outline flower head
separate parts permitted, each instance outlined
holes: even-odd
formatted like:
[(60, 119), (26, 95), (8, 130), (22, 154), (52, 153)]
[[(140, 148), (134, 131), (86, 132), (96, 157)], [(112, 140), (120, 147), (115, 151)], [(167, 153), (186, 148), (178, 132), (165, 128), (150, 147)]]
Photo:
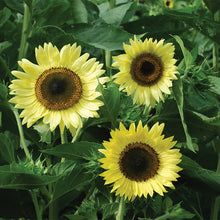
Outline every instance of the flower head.
[(162, 195), (166, 191), (165, 187), (175, 188), (171, 181), (176, 181), (179, 176), (178, 172), (183, 169), (176, 165), (181, 161), (181, 154), (178, 149), (170, 149), (177, 143), (173, 141), (173, 137), (165, 138), (164, 140), (164, 135), (161, 135), (164, 127), (164, 124), (159, 125), (157, 122), (149, 131), (147, 125), (143, 127), (140, 120), (136, 130), (133, 122), (128, 131), (121, 123), (119, 130), (111, 131), (112, 138), (110, 140), (103, 143), (105, 149), (99, 149), (106, 156), (98, 161), (102, 163), (101, 167), (107, 170), (100, 174), (105, 180), (105, 184), (115, 183), (111, 192), (116, 191), (116, 195), (125, 196), (125, 199), (132, 200), (137, 196), (141, 197), (143, 194), (147, 199), (147, 195), (153, 196), (154, 191)]
[(156, 41), (158, 40), (153, 41), (152, 38), (142, 41), (134, 37), (134, 40), (130, 39), (130, 45), (124, 44), (125, 55), (123, 54), (113, 57), (114, 61), (113, 66), (119, 67), (120, 72), (115, 75), (114, 74), (115, 82), (120, 85), (120, 89), (126, 91), (128, 95), (134, 95), (133, 100), (134, 103), (143, 104), (154, 107), (156, 103), (160, 100), (164, 100), (162, 92), (167, 94), (171, 94), (169, 89), (172, 85), (172, 80), (178, 78), (174, 75), (179, 72), (177, 72), (175, 64), (177, 60), (173, 59), (174, 53), (174, 46), (170, 43), (163, 45), (164, 40)]
[(173, 4), (174, 4), (173, 0), (164, 0), (164, 3), (165, 7), (169, 8), (173, 8)]
[(94, 57), (88, 60), (89, 54), (87, 53), (81, 55), (81, 47), (76, 45), (76, 43), (72, 45), (65, 45), (60, 51), (50, 43), (45, 43), (43, 49), (40, 45), (35, 51), (36, 58), (38, 65), (32, 63), (25, 58), (18, 62), (24, 71), (12, 71), (12, 74), (19, 79), (12, 80), (12, 84), (9, 86), (11, 90), (10, 94), (16, 95), (9, 101), (16, 104), (15, 107), (23, 110), (20, 115), (23, 119), (22, 124), (27, 123), (28, 127), (32, 126), (36, 121), (42, 118), (45, 124), (50, 124), (50, 128), (52, 132), (59, 124), (62, 132), (65, 126), (68, 128), (76, 128), (82, 126), (82, 122), (81, 117), (98, 117), (97, 111), (103, 103), (96, 99), (101, 94), (95, 90), (98, 85), (98, 79), (105, 71), (101, 69), (103, 65), (98, 63)]

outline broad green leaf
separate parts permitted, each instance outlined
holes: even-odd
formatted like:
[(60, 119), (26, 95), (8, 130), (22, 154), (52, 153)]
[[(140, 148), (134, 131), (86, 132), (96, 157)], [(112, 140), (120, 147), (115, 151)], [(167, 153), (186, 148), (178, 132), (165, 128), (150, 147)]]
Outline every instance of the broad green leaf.
[(120, 25), (120, 24), (122, 21), (126, 13), (129, 9), (133, 3), (132, 2), (128, 2), (130, 3), (124, 4), (109, 10), (103, 13), (101, 16), (104, 21), (109, 24), (113, 24)]
[(88, 14), (85, 6), (83, 2), (80, 0), (74, 1), (76, 0), (70, 0), (71, 6), (71, 7), (72, 16), (74, 23), (87, 23), (88, 21)]
[(73, 24), (73, 21), (71, 11), (71, 6), (69, 1), (67, 0), (55, 0), (51, 1), (41, 1), (41, 5), (36, 8), (34, 16), (36, 20), (38, 26), (51, 25), (55, 25), (58, 27), (59, 27), (65, 23), (69, 22), (70, 20)]
[(201, 166), (190, 158), (186, 156), (182, 155), (182, 160), (180, 164), (179, 165), (182, 169), (183, 167), (183, 175), (185, 175), (193, 179), (195, 179), (199, 181), (204, 183), (212, 189), (219, 193), (220, 193), (220, 175), (215, 172), (214, 171), (202, 168)]
[(3, 10), (0, 10), (0, 26), (1, 28), (10, 17), (12, 13), (11, 14), (11, 10), (5, 7)]
[(9, 0), (11, 1), (7, 0), (4, 0), (5, 3), (10, 9), (15, 10), (15, 11), (21, 13), (22, 15), (24, 11), (24, 7), (23, 0)]
[(0, 188), (7, 189), (19, 189), (26, 190), (31, 189), (38, 188), (42, 186), (47, 185), (56, 181), (61, 177), (57, 176), (39, 175), (29, 173), (30, 171), (29, 169), (24, 167), (21, 170), (18, 165), (13, 164), (4, 166), (0, 166)]
[(189, 67), (192, 63), (193, 62), (193, 58), (190, 52), (186, 49), (182, 40), (179, 36), (175, 35), (173, 36), (180, 46), (183, 54), (186, 67), (185, 72), (187, 71)]
[(117, 126), (116, 121), (120, 108), (120, 94), (119, 89), (115, 86), (111, 86), (106, 89), (101, 85), (99, 85), (99, 88), (102, 94), (102, 95), (100, 98), (101, 100), (104, 104), (105, 105), (101, 107), (100, 110), (102, 113), (104, 115), (108, 117), (110, 122), (112, 123), (112, 126), (116, 128)]
[(85, 172), (87, 171), (81, 167), (77, 166), (75, 166), (70, 173), (69, 173), (56, 182), (54, 191), (53, 198), (52, 202), (56, 200), (75, 189), (79, 189), (79, 188), (89, 184), (92, 181), (93, 177), (92, 173)]
[(15, 162), (15, 156), (14, 151), (15, 149), (13, 144), (11, 140), (7, 135), (0, 133), (0, 154), (2, 158), (3, 159), (7, 162), (10, 163)]
[(63, 157), (70, 160), (73, 160), (81, 158), (81, 159), (90, 160), (92, 157), (93, 156), (98, 154), (98, 149), (103, 148), (101, 144), (96, 143), (92, 142), (82, 141), (81, 142), (77, 142), (69, 144), (65, 144), (59, 145), (55, 147), (49, 149), (41, 150), (44, 153), (52, 155), (59, 157)]
[(220, 28), (220, 24), (219, 22), (215, 22), (212, 20), (208, 18), (205, 18), (203, 15), (199, 16), (195, 14), (197, 13), (189, 13), (181, 12), (174, 10), (169, 10), (165, 12), (167, 13), (166, 14), (172, 18), (170, 19), (174, 19), (178, 21), (186, 23), (188, 26), (192, 27), (213, 41), (219, 44), (220, 44), (220, 32), (218, 31)]
[(166, 15), (159, 15), (155, 16), (146, 16), (134, 21), (133, 21), (123, 24), (124, 29), (130, 33), (139, 34), (147, 33), (148, 36), (158, 38), (169, 38), (171, 33), (172, 34), (179, 34), (185, 31), (186, 29), (185, 25), (178, 21), (173, 19)]
[(98, 48), (111, 51), (118, 50), (123, 50), (123, 42), (128, 42), (129, 38), (133, 38), (133, 35), (118, 27), (117, 27), (107, 24), (94, 25), (90, 24), (75, 24), (73, 28), (69, 31), (76, 40), (83, 43), (84, 44)]
[(85, 6), (87, 11), (88, 23), (91, 23), (97, 20), (98, 18), (99, 20), (99, 9), (98, 7), (94, 2), (86, 0), (82, 0), (82, 2), (83, 2)]
[(208, 80), (209, 79), (211, 83), (211, 87), (209, 89), (210, 91), (216, 93), (214, 94), (220, 95), (220, 77), (212, 76), (208, 76)]
[(184, 130), (186, 138), (186, 142), (188, 149), (189, 149), (194, 152), (195, 152), (195, 150), (193, 146), (192, 139), (189, 133), (188, 132), (187, 124), (186, 124), (183, 111), (183, 93), (182, 80), (180, 77), (178, 80), (174, 81), (173, 86), (173, 90), (175, 98), (178, 108), (181, 119), (181, 120)]

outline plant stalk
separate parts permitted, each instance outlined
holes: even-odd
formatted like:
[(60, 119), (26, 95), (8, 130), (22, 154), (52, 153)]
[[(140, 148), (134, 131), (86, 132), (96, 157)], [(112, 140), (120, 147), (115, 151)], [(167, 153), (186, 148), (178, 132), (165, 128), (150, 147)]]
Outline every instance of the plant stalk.
[(25, 57), (27, 52), (28, 46), (29, 45), (27, 41), (28, 38), (30, 33), (31, 28), (32, 12), (32, 7), (31, 0), (29, 5), (25, 3), (24, 4), (24, 14), (23, 25), (22, 29), (20, 45), (19, 50), (18, 60), (20, 60), (24, 57)]
[[(218, 67), (219, 51), (219, 45), (216, 43), (214, 43), (213, 48), (213, 67), (215, 72), (217, 73), (218, 71)], [(217, 22), (219, 22), (220, 20), (220, 10), (219, 10), (213, 14), (213, 20)], [(217, 32), (219, 31), (218, 29)]]
[(15, 108), (11, 105), (10, 106), (12, 111), (16, 119), (17, 124), (19, 133), (21, 146), (22, 146), (26, 155), (28, 159), (32, 160), (30, 153), (25, 142), (24, 134), (23, 129), (19, 115), (17, 109)]
[(116, 216), (116, 220), (123, 220), (124, 213), (125, 207), (124, 197), (121, 197), (120, 199), (119, 208)]
[(37, 220), (42, 220), (42, 214), (40, 210), (36, 194), (33, 190), (28, 191), (30, 192), (34, 206), (36, 214)]

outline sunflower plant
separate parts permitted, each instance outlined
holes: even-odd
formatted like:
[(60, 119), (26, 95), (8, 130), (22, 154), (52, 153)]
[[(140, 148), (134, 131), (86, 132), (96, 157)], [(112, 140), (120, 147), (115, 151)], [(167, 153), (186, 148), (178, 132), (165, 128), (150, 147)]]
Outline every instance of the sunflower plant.
[(220, 26), (220, 9), (217, 0), (210, 1), (194, 0), (148, 1), (108, 0), (79, 0), (75, 1), (61, 0), (27, 0), (13, 1), (3, 0), (0, 5), (0, 29), (1, 33), (0, 50), (0, 198), (0, 219), (99, 220), (148, 220), (183, 219), (218, 220), (220, 216), (220, 93), (219, 64)]

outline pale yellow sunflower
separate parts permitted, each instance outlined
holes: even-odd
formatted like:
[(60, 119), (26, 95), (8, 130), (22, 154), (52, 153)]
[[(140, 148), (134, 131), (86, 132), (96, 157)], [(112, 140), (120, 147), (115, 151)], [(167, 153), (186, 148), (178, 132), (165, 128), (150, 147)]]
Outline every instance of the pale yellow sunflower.
[(130, 39), (130, 45), (124, 44), (125, 53), (112, 58), (116, 61), (113, 64), (114, 67), (119, 67), (120, 72), (113, 76), (115, 78), (114, 82), (120, 85), (120, 90), (126, 91), (128, 95), (133, 95), (133, 103), (143, 104), (154, 107), (156, 103), (160, 101), (160, 99), (164, 101), (162, 92), (170, 95), (170, 89), (168, 88), (172, 86), (172, 80), (178, 78), (174, 75), (179, 72), (177, 72), (177, 67), (175, 66), (176, 60), (173, 58), (174, 54), (174, 47), (171, 43), (163, 44), (165, 40), (156, 41), (158, 40), (153, 41), (152, 38), (148, 39), (145, 39), (145, 41), (139, 40), (134, 35), (134, 40)]
[[(101, 67), (104, 65), (97, 63), (95, 58), (88, 59), (90, 54), (86, 53), (81, 56), (81, 47), (76, 45), (76, 43), (72, 45), (69, 44), (64, 46), (60, 51), (50, 43), (45, 43), (43, 49), (41, 46), (35, 49), (35, 55), (38, 64), (34, 64), (26, 59), (18, 62), (24, 72), (20, 71), (12, 71), (12, 74), (19, 79), (12, 80), (12, 84), (9, 86), (11, 90), (10, 94), (15, 95), (10, 101), (11, 103), (15, 103), (15, 107), (23, 110), (20, 115), (23, 119), (22, 124), (27, 123), (27, 127), (31, 126), (37, 121), (42, 118), (44, 123), (50, 125), (50, 130), (52, 131), (59, 125), (63, 133), (65, 125), (68, 128), (77, 128), (82, 126), (82, 117), (86, 118), (91, 117), (99, 117), (97, 111), (103, 103), (96, 98), (101, 95), (96, 90), (100, 77), (104, 72)], [(106, 80), (102, 78), (101, 81)]]
[(172, 141), (174, 137), (164, 138), (162, 134), (164, 124), (155, 123), (149, 131), (147, 125), (143, 126), (140, 120), (136, 130), (134, 122), (131, 124), (128, 131), (121, 122), (119, 130), (111, 131), (111, 137), (110, 141), (104, 141), (103, 144), (105, 148), (98, 150), (106, 156), (98, 161), (102, 163), (101, 167), (107, 170), (100, 174), (105, 180), (105, 184), (110, 184), (114, 182), (112, 192), (116, 190), (116, 195), (124, 196), (124, 198), (133, 201), (137, 196), (141, 197), (142, 195), (147, 198), (148, 193), (152, 198), (154, 191), (162, 196), (164, 192), (167, 192), (165, 187), (175, 188), (171, 181), (176, 181), (179, 176), (178, 172), (183, 169), (176, 165), (181, 162), (181, 154), (178, 149), (171, 149), (176, 143), (176, 141)]
[(165, 7), (169, 8), (173, 8), (174, 2), (171, 0), (164, 0), (164, 3)]

